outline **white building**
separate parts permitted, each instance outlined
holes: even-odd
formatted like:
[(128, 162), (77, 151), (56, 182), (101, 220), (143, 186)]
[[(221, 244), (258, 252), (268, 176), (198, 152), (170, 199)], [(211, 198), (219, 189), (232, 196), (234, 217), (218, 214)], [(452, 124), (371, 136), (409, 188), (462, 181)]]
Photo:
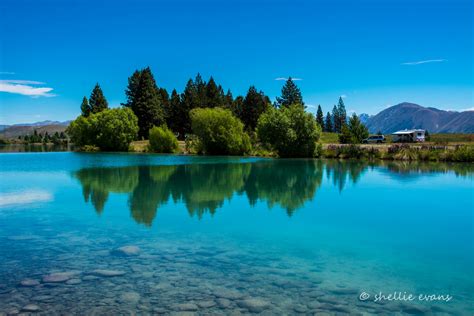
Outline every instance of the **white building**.
[(419, 129), (415, 129), (409, 130), (405, 129), (405, 130), (398, 131), (392, 134), (392, 141), (395, 142), (424, 142), (425, 140), (425, 130)]

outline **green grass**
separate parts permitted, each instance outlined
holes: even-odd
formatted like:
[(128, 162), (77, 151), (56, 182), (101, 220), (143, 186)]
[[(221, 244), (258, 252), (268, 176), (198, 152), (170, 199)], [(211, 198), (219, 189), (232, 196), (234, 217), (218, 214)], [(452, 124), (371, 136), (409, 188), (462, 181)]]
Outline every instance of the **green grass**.
[(338, 144), (339, 142), (339, 138), (337, 133), (333, 133), (323, 132), (321, 135), (319, 142), (322, 144)]
[(430, 142), (437, 143), (474, 143), (474, 134), (470, 133), (472, 134), (432, 134), (431, 137)]

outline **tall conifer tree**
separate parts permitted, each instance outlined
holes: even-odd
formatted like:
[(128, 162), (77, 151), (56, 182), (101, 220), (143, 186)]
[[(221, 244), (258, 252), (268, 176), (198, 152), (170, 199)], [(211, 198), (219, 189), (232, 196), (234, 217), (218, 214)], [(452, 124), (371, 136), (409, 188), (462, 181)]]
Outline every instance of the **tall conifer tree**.
[(102, 111), (108, 108), (108, 103), (99, 84), (97, 83), (94, 88), (89, 99), (89, 104), (91, 111), (91, 113), (97, 113)]
[(318, 105), (318, 107), (316, 117), (317, 122), (324, 131), (324, 116), (322, 110), (321, 105)]
[(333, 128), (333, 124), (331, 114), (330, 112), (327, 112), (325, 120), (325, 124), (324, 127), (325, 132), (334, 132)]
[(87, 97), (84, 96), (82, 101), (81, 108), (81, 115), (85, 117), (88, 117), (90, 115), (91, 111), (91, 110)]
[(276, 105), (279, 107), (287, 107), (295, 104), (299, 104), (302, 106), (304, 106), (302, 95), (300, 90), (294, 82), (290, 76), (282, 88), (281, 93), (281, 97), (277, 97)]
[(259, 116), (263, 113), (268, 109), (270, 102), (269, 98), (261, 91), (259, 93), (254, 86), (251, 86), (248, 91), (243, 101), (239, 117), (242, 121), (248, 130), (255, 130)]

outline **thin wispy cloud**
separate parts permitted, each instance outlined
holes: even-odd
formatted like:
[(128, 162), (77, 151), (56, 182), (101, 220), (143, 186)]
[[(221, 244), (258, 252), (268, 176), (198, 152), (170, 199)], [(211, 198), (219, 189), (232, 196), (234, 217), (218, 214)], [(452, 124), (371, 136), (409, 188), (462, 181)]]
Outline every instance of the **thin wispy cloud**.
[(0, 75), (13, 75), (16, 73), (12, 72), (8, 72), (2, 71), (1, 73), (0, 71)]
[[(290, 78), (282, 77), (278, 77), (274, 79), (277, 81), (286, 81)], [(291, 78), (293, 82), (294, 81), (300, 81), (304, 79), (300, 78)]]
[(17, 94), (33, 97), (52, 97), (57, 96), (51, 92), (54, 88), (46, 87), (35, 87), (38, 85), (44, 85), (45, 83), (37, 81), (25, 80), (0, 80), (0, 92), (4, 92), (8, 93)]
[(344, 95), (339, 96), (344, 99), (345, 98), (347, 98), (347, 95), (343, 94)]
[(402, 65), (417, 65), (431, 63), (435, 63), (444, 62), (447, 60), (445, 59), (433, 59), (429, 60), (423, 60), (419, 61), (407, 62), (402, 63)]

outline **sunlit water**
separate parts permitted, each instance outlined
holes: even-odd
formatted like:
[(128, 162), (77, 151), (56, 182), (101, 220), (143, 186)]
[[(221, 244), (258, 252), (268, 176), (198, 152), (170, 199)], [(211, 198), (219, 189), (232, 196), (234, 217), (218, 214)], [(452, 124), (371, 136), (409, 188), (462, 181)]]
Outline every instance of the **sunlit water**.
[[(0, 315), (25, 311), (38, 312), (46, 315), (79, 314), (107, 315), (195, 313), (200, 314), (262, 313), (268, 315), (293, 314), (363, 314), (399, 315), (410, 314), (473, 315), (474, 272), (473, 221), (474, 199), (474, 169), (472, 165), (413, 164), (393, 163), (371, 165), (367, 163), (311, 160), (278, 160), (247, 158), (203, 157), (117, 154), (25, 153), (0, 155)], [(434, 295), (429, 302), (420, 299), (420, 295)], [(381, 292), (386, 297), (378, 301)]]

